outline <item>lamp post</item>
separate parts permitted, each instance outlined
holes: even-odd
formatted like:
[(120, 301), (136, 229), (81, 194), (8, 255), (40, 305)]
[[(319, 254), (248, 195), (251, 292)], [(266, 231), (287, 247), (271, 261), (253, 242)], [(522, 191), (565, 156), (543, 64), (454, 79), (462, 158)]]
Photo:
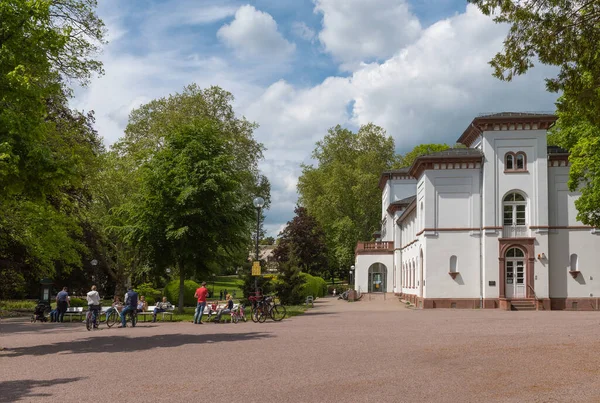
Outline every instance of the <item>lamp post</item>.
[[(259, 197), (254, 198), (253, 203), (257, 211), (257, 217), (256, 240), (256, 248), (255, 261), (258, 262), (260, 261), (259, 257), (259, 253), (260, 219), (260, 212), (265, 202), (262, 197), (258, 196)], [(255, 292), (258, 294), (257, 276), (255, 276)]]
[(350, 268), (349, 275), (350, 273), (350, 286), (352, 286), (352, 275), (355, 269), (355, 267), (353, 264)]
[(212, 288), (211, 297), (214, 297), (214, 291), (215, 277), (215, 273), (212, 273)]

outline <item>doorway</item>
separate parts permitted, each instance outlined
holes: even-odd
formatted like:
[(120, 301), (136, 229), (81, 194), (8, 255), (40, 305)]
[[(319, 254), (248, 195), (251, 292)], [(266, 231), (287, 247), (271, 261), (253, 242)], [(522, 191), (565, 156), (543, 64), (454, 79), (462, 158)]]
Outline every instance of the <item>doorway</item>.
[(526, 298), (526, 279), (525, 256), (524, 251), (519, 248), (514, 247), (509, 249), (508, 249), (505, 255), (505, 286), (506, 298)]
[(374, 263), (369, 267), (368, 274), (368, 292), (372, 293), (381, 292), (387, 292), (387, 270), (386, 266), (380, 263)]

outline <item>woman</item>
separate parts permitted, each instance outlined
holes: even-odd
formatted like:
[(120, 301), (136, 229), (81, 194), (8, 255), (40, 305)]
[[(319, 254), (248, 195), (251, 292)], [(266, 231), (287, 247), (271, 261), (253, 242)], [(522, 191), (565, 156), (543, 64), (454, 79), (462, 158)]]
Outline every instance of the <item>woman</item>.
[(226, 306), (218, 311), (217, 316), (215, 320), (215, 324), (216, 323), (220, 322), (221, 316), (222, 314), (227, 313), (225, 314), (230, 313), (233, 308), (234, 303), (233, 302), (232, 296), (228, 293), (226, 296)]
[(137, 310), (138, 313), (146, 311), (148, 307), (147, 301), (146, 301), (144, 296), (140, 296), (140, 300), (138, 301)]

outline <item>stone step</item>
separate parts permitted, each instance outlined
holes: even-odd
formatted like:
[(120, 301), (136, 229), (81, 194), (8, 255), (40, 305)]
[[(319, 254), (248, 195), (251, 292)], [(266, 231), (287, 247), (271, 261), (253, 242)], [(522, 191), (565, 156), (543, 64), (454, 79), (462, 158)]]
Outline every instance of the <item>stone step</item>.
[(536, 310), (535, 301), (529, 300), (517, 300), (515, 301), (511, 301), (511, 308), (512, 310), (523, 311), (534, 311)]

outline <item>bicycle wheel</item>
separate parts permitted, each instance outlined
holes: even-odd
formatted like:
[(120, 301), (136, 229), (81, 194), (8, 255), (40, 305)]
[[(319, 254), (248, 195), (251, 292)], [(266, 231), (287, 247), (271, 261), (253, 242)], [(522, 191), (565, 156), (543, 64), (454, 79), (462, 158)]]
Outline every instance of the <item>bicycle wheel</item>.
[(286, 314), (286, 309), (283, 305), (277, 304), (271, 308), (270, 313), (271, 318), (275, 321), (280, 321), (285, 318)]
[(257, 308), (253, 307), (252, 306), (251, 317), (252, 321), (256, 323), (259, 322), (259, 311)]
[(86, 315), (85, 324), (86, 322), (86, 327), (88, 331), (91, 331), (92, 327), (92, 325), (91, 312), (88, 311)]
[(112, 311), (106, 320), (106, 323), (109, 328), (113, 326), (118, 322), (120, 318), (118, 317), (120, 316), (116, 310), (114, 311)]
[(258, 313), (258, 321), (259, 323), (263, 323), (266, 321), (268, 314), (265, 307), (261, 307)]

